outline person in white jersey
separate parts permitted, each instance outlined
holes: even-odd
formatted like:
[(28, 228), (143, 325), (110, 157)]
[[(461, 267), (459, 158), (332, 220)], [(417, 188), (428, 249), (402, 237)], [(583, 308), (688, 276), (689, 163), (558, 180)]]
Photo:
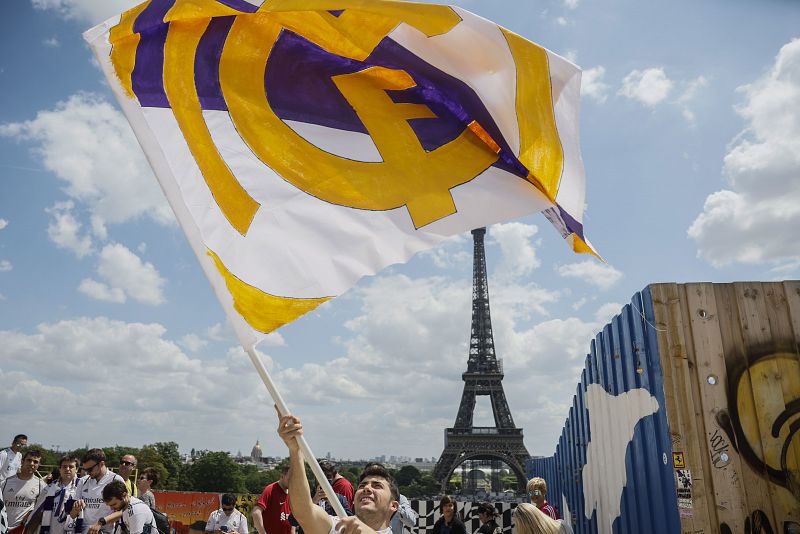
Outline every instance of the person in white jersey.
[[(102, 498), (108, 507), (115, 512), (121, 512), (122, 516), (117, 529), (120, 534), (157, 534), (154, 516), (149, 506), (138, 498), (130, 496), (125, 483), (120, 480), (111, 482), (103, 488)], [(103, 525), (112, 520), (108, 517), (104, 517), (100, 520)]]
[(105, 462), (106, 457), (102, 449), (97, 448), (88, 450), (82, 459), (82, 465), (86, 476), (79, 481), (76, 493), (76, 499), (70, 513), (71, 517), (76, 520), (75, 525), (75, 534), (97, 534), (101, 532), (109, 534), (113, 531), (113, 525), (99, 521), (106, 516), (112, 514), (112, 510), (103, 500), (102, 493), (105, 486), (114, 481), (119, 481), (124, 485), (124, 480), (106, 467)]
[(221, 496), (221, 508), (211, 513), (205, 528), (205, 533), (222, 534), (248, 534), (247, 519), (242, 513), (235, 509), (236, 497), (232, 494), (228, 493)]
[(8, 478), (17, 474), (22, 465), (22, 457), (21, 450), (27, 445), (27, 436), (23, 434), (17, 434), (14, 438), (10, 447), (0, 451), (0, 485)]
[(383, 466), (369, 465), (361, 473), (354, 497), (355, 516), (340, 518), (330, 515), (321, 507), (313, 503), (304, 467), (304, 457), (296, 438), (303, 434), (302, 425), (297, 417), (290, 415), (279, 417), (278, 434), (289, 449), (290, 467), (289, 490), (292, 512), (305, 534), (391, 534), (391, 517), (399, 508), (399, 492), (395, 480)]
[(26, 523), (40, 498), (44, 499), (43, 491), (47, 487), (45, 481), (37, 477), (35, 473), (41, 461), (41, 452), (37, 450), (29, 450), (24, 456), (19, 473), (6, 479), (2, 485), (2, 496), (7, 512), (7, 525), (9, 534), (23, 531)]
[(45, 490), (45, 497), (42, 505), (38, 507), (36, 513), (41, 512), (41, 527), (38, 534), (63, 534), (73, 531), (75, 520), (68, 515), (70, 511), (67, 505), (71, 500), (74, 504), (77, 487), (77, 469), (78, 459), (70, 455), (64, 455), (59, 461), (59, 478), (50, 483)]

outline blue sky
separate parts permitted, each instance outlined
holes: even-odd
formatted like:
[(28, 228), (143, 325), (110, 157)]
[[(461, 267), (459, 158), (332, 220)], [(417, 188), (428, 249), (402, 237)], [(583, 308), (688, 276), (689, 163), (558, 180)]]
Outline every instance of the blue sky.
[[(791, 279), (800, 275), (800, 40), (800, 5), (790, 0), (661, 2), (562, 0), (543, 2), (464, 0), (460, 5), (573, 60), (585, 70), (580, 134), (587, 177), (586, 231), (609, 265), (572, 254), (540, 214), (488, 229), (487, 244), (495, 341), (507, 373), (504, 385), (516, 423), (524, 428), (529, 452), (546, 456), (553, 451), (576, 386), (590, 340), (633, 294), (651, 282)], [(281, 454), (270, 401), (236, 340), (80, 33), (134, 3), (120, 0), (12, 0), (0, 22), (0, 211), (0, 400), (4, 413), (0, 443), (23, 431), (36, 442), (65, 448), (175, 440), (185, 449), (246, 450), (259, 438), (267, 454)], [(259, 347), (291, 407), (305, 419), (310, 445), (318, 453), (352, 458), (379, 455), (439, 456), (443, 429), (453, 424), (461, 391), (469, 335), (472, 243), (466, 234), (363, 281), (355, 289), (276, 333)], [(478, 422), (488, 420), (487, 405), (479, 403)]]

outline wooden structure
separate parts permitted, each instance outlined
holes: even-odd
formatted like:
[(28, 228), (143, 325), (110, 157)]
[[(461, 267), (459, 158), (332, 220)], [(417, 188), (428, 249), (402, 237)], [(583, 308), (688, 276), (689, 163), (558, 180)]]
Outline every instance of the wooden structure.
[[(776, 282), (653, 284), (640, 293), (595, 339), (573, 409), (554, 457), (529, 461), (527, 474), (546, 477), (551, 486), (551, 501), (569, 509), (577, 532), (666, 532), (738, 534), (800, 533), (800, 281)], [(599, 385), (613, 398), (621, 398), (621, 393), (645, 392), (641, 398), (657, 405), (651, 415), (640, 409), (637, 427), (628, 443), (622, 480), (621, 503), (590, 499), (599, 486), (608, 494), (607, 476), (612, 476), (613, 462), (591, 471), (591, 448), (611, 453), (600, 430), (596, 436), (581, 431), (594, 417), (589, 409), (582, 413), (585, 396)], [(664, 499), (663, 521), (649, 524), (641, 518), (657, 512), (645, 493), (662, 491), (664, 464), (674, 472), (672, 499)], [(624, 370), (628, 357), (642, 379), (617, 387), (613, 369), (618, 365)], [(616, 403), (625, 414), (641, 407), (643, 401), (629, 402)], [(658, 436), (666, 430), (670, 443), (665, 447)], [(646, 451), (649, 438), (659, 450)], [(659, 421), (666, 414), (666, 427)]]

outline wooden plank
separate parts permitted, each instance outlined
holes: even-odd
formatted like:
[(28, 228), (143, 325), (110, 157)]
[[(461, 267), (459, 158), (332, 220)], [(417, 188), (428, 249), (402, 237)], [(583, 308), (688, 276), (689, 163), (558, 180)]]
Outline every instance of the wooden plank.
[[(741, 447), (749, 446), (756, 456), (750, 462), (762, 461), (766, 464), (754, 468), (768, 481), (767, 465), (780, 458), (781, 452), (781, 444), (771, 437), (771, 421), (785, 409), (782, 390), (780, 371), (775, 361), (768, 358), (763, 358), (764, 353), (774, 350), (774, 341), (768, 318), (762, 283), (734, 283), (743, 343), (743, 354), (747, 364), (747, 372), (743, 374), (740, 381), (732, 384), (732, 391), (737, 390), (738, 423), (745, 439)], [(775, 503), (778, 499), (778, 488), (773, 484), (767, 483), (773, 527), (777, 530), (782, 523), (782, 514), (777, 514)]]
[[(774, 359), (778, 369), (784, 405), (789, 406), (800, 401), (800, 357), (797, 350), (798, 338), (792, 321), (788, 295), (784, 283), (763, 283), (763, 288), (767, 315), (774, 345)], [(778, 522), (800, 522), (800, 487), (796, 484), (800, 483), (800, 436), (794, 436), (786, 451), (785, 462), (780, 458), (769, 461), (769, 468), (778, 476), (773, 478), (776, 492), (776, 499), (773, 503)], [(777, 443), (782, 450), (789, 438), (791, 421), (797, 419), (797, 415), (788, 418), (780, 428), (777, 437), (772, 427), (768, 438)], [(775, 417), (768, 422), (773, 426)], [(800, 298), (795, 291), (795, 297)]]
[(686, 459), (686, 468), (691, 469), (692, 481), (692, 509), (682, 511), (681, 528), (683, 532), (706, 531), (711, 524), (705, 497), (706, 493), (700, 448), (698, 444), (698, 434), (691, 388), (689, 365), (686, 355), (680, 293), (677, 284), (659, 284), (657, 301), (654, 293), (654, 309), (657, 328), (666, 330), (659, 332), (659, 347), (664, 375), (665, 396), (669, 390), (668, 415), (673, 436), (679, 438), (672, 441), (674, 450), (683, 452)]
[(691, 346), (694, 358), (699, 402), (701, 409), (700, 417), (704, 425), (704, 441), (703, 446), (706, 450), (703, 460), (703, 465), (713, 488), (713, 502), (709, 502), (709, 508), (716, 511), (716, 518), (710, 527), (711, 532), (719, 532), (719, 525), (724, 523), (734, 532), (745, 532), (744, 518), (748, 510), (740, 478), (741, 462), (718, 419), (721, 413), (727, 413), (727, 375), (717, 307), (713, 284), (686, 284), (687, 315), (691, 326), (692, 340)]
[[(739, 460), (741, 485), (744, 489), (744, 498), (747, 516), (758, 510), (765, 512), (774, 528), (775, 520), (769, 495), (768, 483), (763, 470), (757, 470), (741, 452), (744, 444), (736, 433), (734, 426), (739, 424), (739, 408), (732, 399), (733, 381), (738, 381), (740, 376), (747, 377), (747, 352), (743, 335), (743, 330), (735, 288), (733, 284), (715, 284), (714, 290), (726, 368), (726, 387), (728, 396), (727, 419), (720, 419), (721, 427), (727, 427), (726, 432), (729, 439), (733, 440)], [(760, 442), (754, 445), (760, 450)]]
[[(686, 286), (681, 284), (678, 288), (678, 300), (675, 304), (675, 313), (679, 314), (682, 331), (681, 341), (684, 358), (682, 369), (684, 398), (692, 426), (693, 432), (693, 437), (688, 450), (687, 458), (696, 468), (692, 469), (693, 491), (696, 515), (698, 510), (705, 511), (706, 517), (703, 524), (706, 532), (713, 532), (717, 525), (715, 509), (713, 503), (713, 486), (710, 480), (710, 475), (704, 461), (706, 457), (704, 441), (705, 430), (701, 410), (702, 406), (699, 399), (699, 388), (696, 377), (696, 362), (693, 349), (691, 326), (686, 298)], [(694, 530), (699, 530), (696, 522)]]

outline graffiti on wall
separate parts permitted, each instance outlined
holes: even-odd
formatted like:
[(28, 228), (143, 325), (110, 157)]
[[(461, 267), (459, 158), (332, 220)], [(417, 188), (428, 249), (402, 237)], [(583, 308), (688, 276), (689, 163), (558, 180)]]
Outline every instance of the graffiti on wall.
[(720, 450), (717, 461), (727, 457), (725, 438), (756, 473), (765, 473), (769, 481), (788, 490), (780, 493), (788, 510), (799, 505), (800, 485), (800, 359), (796, 351), (776, 348), (774, 344), (764, 350), (751, 350), (747, 357), (728, 357), (728, 408), (717, 413), (717, 422), (726, 435), (717, 434), (716, 449), (712, 441), (712, 461), (716, 450)]

